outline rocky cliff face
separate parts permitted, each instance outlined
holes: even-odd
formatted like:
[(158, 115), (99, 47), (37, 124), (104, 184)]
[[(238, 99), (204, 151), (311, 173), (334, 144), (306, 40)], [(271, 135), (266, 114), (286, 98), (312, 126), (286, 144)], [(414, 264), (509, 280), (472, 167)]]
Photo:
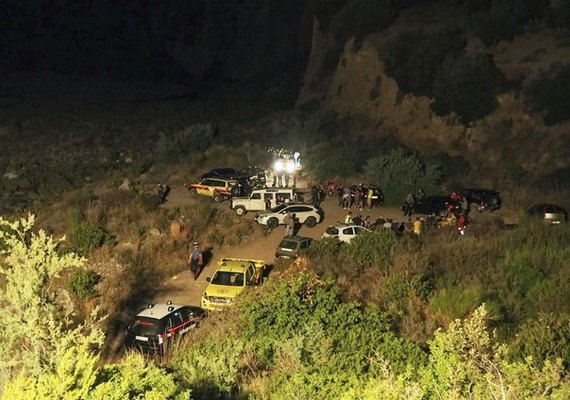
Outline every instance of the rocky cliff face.
[[(452, 156), (463, 156), (476, 170), (491, 172), (497, 169), (520, 168), (533, 174), (546, 174), (558, 169), (570, 167), (570, 122), (547, 127), (542, 120), (542, 115), (532, 115), (525, 105), (519, 89), (508, 92), (498, 97), (499, 107), (491, 115), (465, 126), (453, 115), (439, 117), (429, 109), (434, 99), (403, 94), (399, 89), (397, 82), (386, 74), (379, 54), (388, 41), (403, 30), (417, 28), (418, 23), (403, 16), (385, 32), (366, 37), (358, 50), (354, 50), (352, 41), (347, 43), (334, 72), (326, 77), (319, 76), (327, 51), (331, 45), (331, 39), (319, 31), (317, 21), (313, 34), (312, 48), (302, 87), (297, 100), (297, 106), (311, 102), (318, 102), (323, 108), (354, 117), (354, 134), (369, 136), (380, 136), (391, 135), (409, 147), (428, 153), (444, 152)], [(494, 47), (486, 48), (476, 39), (468, 39), (467, 51), (480, 51), (492, 54), (496, 65), (500, 68), (508, 79), (515, 79), (524, 85), (553, 64), (570, 60), (570, 46), (564, 45), (569, 39), (552, 31), (542, 30), (537, 33), (526, 33), (510, 42), (501, 42)]]

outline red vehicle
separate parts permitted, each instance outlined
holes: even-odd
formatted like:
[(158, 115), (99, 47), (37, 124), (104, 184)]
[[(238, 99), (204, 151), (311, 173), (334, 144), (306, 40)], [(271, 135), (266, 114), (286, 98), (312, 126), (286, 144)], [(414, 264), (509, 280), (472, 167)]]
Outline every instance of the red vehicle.
[(322, 183), (321, 186), (329, 196), (331, 196), (335, 194), (335, 192), (338, 187), (338, 185), (334, 182), (330, 181), (326, 181)]

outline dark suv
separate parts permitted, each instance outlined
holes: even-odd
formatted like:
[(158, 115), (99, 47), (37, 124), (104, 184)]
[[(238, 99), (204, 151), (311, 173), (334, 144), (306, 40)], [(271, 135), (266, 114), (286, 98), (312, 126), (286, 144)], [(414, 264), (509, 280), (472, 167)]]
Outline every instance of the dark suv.
[(205, 311), (198, 307), (177, 305), (170, 302), (164, 304), (149, 304), (147, 308), (138, 314), (134, 320), (127, 329), (125, 340), (127, 347), (135, 348), (148, 353), (163, 355), (170, 349), (176, 340), (193, 328), (197, 326), (199, 322), (204, 316)]
[(236, 179), (240, 176), (236, 170), (231, 168), (215, 168), (217, 169), (213, 169), (206, 173), (202, 175), (202, 179), (207, 178), (211, 178), (232, 179)]
[(307, 237), (295, 236), (287, 236), (286, 238), (285, 236), (276, 249), (275, 254), (275, 258), (297, 258), (302, 250), (307, 249), (310, 247), (313, 239)]
[(466, 199), (468, 203), (470, 208), (474, 205), (480, 212), (487, 211), (493, 211), (498, 210), (501, 206), (501, 199), (498, 192), (493, 190), (485, 189), (474, 189), (470, 188), (468, 189), (464, 189), (460, 191), (460, 196)]

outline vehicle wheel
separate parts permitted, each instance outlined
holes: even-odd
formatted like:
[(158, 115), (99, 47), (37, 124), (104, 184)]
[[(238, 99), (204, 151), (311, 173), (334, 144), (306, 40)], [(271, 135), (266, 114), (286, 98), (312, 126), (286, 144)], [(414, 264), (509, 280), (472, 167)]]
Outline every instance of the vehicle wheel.
[(246, 212), (245, 208), (241, 206), (237, 206), (235, 209), (236, 214), (239, 216), (243, 216)]
[(223, 199), (222, 195), (219, 193), (215, 193), (213, 196), (213, 201), (216, 203), (221, 203)]
[(193, 188), (189, 189), (189, 192), (192, 197), (198, 196), (197, 195), (197, 190)]
[(275, 218), (270, 218), (267, 222), (267, 226), (272, 229), (274, 229), (279, 225), (279, 221)]
[(310, 228), (314, 227), (316, 224), (316, 218), (314, 217), (308, 217), (305, 221), (305, 225)]

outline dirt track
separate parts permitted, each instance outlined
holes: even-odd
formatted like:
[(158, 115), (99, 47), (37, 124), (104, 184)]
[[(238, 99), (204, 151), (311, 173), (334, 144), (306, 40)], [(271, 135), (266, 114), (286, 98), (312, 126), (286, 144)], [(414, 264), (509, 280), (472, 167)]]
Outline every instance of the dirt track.
[[(263, 259), (269, 264), (273, 263), (275, 250), (286, 232), (284, 226), (280, 226), (268, 235), (263, 235), (263, 226), (256, 226), (256, 232), (245, 244), (238, 246), (225, 246), (213, 249), (213, 256), (209, 263), (195, 282), (192, 275), (188, 270), (165, 282), (154, 298), (154, 302), (164, 302), (170, 300), (176, 303), (195, 305), (200, 305), (200, 298), (207, 285), (206, 278), (211, 276), (216, 267), (217, 260), (223, 257), (239, 257)], [(347, 211), (338, 206), (337, 196), (325, 199), (321, 206), (325, 214), (324, 220), (314, 228), (301, 227), (299, 235), (317, 239), (321, 237), (327, 226), (337, 222), (343, 221)], [(360, 214), (364, 217), (369, 215), (374, 222), (378, 217), (391, 218), (395, 221), (404, 221), (405, 219), (401, 210), (396, 207), (373, 207), (371, 210), (353, 211), (353, 216)], [(192, 200), (184, 187), (172, 187), (167, 201), (162, 207), (173, 207), (191, 204)], [(255, 212), (249, 212), (243, 218), (254, 219)], [(228, 207), (228, 202), (223, 202), (218, 207)]]

